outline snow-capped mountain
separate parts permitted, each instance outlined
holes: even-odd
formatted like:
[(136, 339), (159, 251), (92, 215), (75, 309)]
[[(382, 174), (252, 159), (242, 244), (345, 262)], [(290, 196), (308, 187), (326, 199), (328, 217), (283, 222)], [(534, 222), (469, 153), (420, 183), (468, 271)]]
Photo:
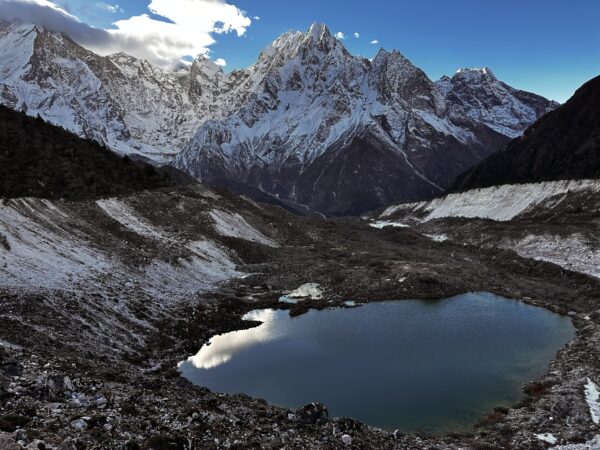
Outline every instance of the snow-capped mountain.
[(254, 66), (227, 74), (207, 59), (198, 59), (191, 67), (172, 72), (123, 54), (100, 57), (82, 48), (67, 37), (29, 25), (5, 24), (0, 31), (0, 102), (24, 110), (125, 153), (136, 152), (161, 161), (172, 159), (174, 164), (204, 181), (235, 180), (322, 212), (335, 215), (354, 214), (390, 203), (428, 198), (443, 192), (459, 174), (503, 146), (556, 104), (536, 95), (514, 89), (497, 80), (489, 69), (464, 70), (435, 82), (398, 52), (382, 50), (371, 60), (351, 55), (324, 25), (315, 24), (306, 32), (286, 32), (262, 52)]
[(204, 58), (196, 60), (189, 69), (170, 71), (159, 68), (147, 62), (121, 53), (105, 57), (99, 56), (81, 47), (65, 35), (50, 32), (33, 25), (11, 23), (0, 26), (0, 103), (15, 109), (24, 110), (85, 137), (98, 141), (121, 153), (139, 153), (161, 162), (170, 160), (194, 134), (202, 122), (210, 113), (211, 107), (218, 95), (223, 76), (221, 69), (211, 61)]
[(461, 70), (451, 78), (446, 77), (435, 83), (397, 51), (381, 50), (372, 61), (350, 55), (341, 42), (332, 36), (326, 26), (314, 24), (307, 33), (293, 32), (284, 34), (260, 55), (258, 62), (241, 75), (242, 80), (228, 96), (234, 112), (224, 119), (204, 122), (194, 138), (176, 158), (175, 164), (202, 179), (234, 178), (329, 214), (354, 214), (398, 200), (405, 201), (430, 197), (440, 193), (463, 171), (500, 148), (543, 114), (557, 105), (541, 97), (514, 89), (497, 80), (489, 69)]

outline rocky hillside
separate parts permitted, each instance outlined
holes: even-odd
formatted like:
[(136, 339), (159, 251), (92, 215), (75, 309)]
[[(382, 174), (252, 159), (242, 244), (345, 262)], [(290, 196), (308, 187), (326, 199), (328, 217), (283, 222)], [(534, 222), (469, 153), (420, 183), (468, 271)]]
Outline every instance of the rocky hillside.
[(600, 179), (584, 179), (495, 186), (454, 193), (428, 201), (395, 205), (373, 214), (371, 225), (377, 228), (398, 227), (416, 227), (433, 240), (441, 242), (452, 240), (486, 247), (500, 247), (513, 250), (521, 256), (551, 262), (565, 269), (600, 278), (600, 253), (599, 226), (596, 219), (600, 204), (598, 197), (600, 190)]
[(536, 95), (516, 90), (499, 81), (489, 69), (465, 69), (435, 82), (397, 51), (382, 50), (371, 60), (351, 55), (324, 25), (315, 24), (306, 32), (286, 32), (262, 52), (254, 66), (227, 74), (209, 60), (197, 59), (191, 66), (169, 71), (121, 53), (100, 58), (64, 36), (35, 26), (11, 23), (0, 26), (0, 102), (12, 108), (27, 111), (122, 153), (136, 153), (161, 161), (172, 161), (178, 167), (204, 181), (229, 179), (257, 188), (269, 194), (330, 215), (355, 214), (394, 202), (429, 198), (443, 192), (458, 175), (502, 147), (557, 104)]
[(600, 178), (600, 77), (596, 77), (582, 86), (567, 103), (543, 117), (528, 129), (523, 136), (511, 142), (500, 152), (488, 158), (459, 178), (454, 186), (454, 190), (461, 190), (505, 184), (567, 179)]
[(172, 169), (164, 170), (142, 162), (135, 162), (126, 157), (122, 157), (93, 141), (82, 139), (68, 131), (46, 123), (42, 119), (29, 117), (25, 114), (0, 106), (0, 197), (8, 197), (33, 196), (47, 198), (83, 198), (99, 196), (123, 194), (146, 189), (152, 189), (189, 183)]
[[(196, 185), (108, 198), (76, 201), (18, 198), (0, 202), (0, 377), (0, 449), (94, 450), (115, 449), (235, 449), (266, 448), (313, 449), (527, 449), (548, 448), (540, 437), (551, 435), (558, 445), (589, 442), (588, 448), (597, 448), (596, 397), (586, 401), (586, 391), (600, 384), (598, 353), (600, 347), (599, 280), (556, 265), (531, 259), (501, 247), (511, 239), (521, 239), (523, 234), (565, 230), (564, 209), (558, 220), (507, 223), (510, 233), (490, 232), (490, 221), (443, 226), (437, 220), (410, 227), (376, 229), (355, 218), (331, 221), (298, 217), (274, 207)], [(243, 394), (227, 395), (192, 385), (178, 375), (177, 364), (195, 353), (214, 336), (258, 324), (241, 319), (250, 311), (269, 308), (288, 309), (293, 316), (314, 309), (347, 307), (349, 297), (358, 303), (394, 299), (443, 298), (462, 292), (489, 291), (569, 314), (578, 330), (576, 339), (557, 354), (547, 373), (526, 386), (522, 403), (494, 409), (473, 432), (436, 436), (408, 433), (374, 428), (348, 417), (328, 417), (323, 406), (310, 405), (297, 409), (281, 408)], [(568, 220), (582, 236), (596, 235), (597, 188), (587, 196), (589, 211), (573, 210)], [(319, 283), (324, 298), (302, 300), (293, 306), (278, 299), (306, 283)], [(561, 253), (574, 258), (581, 256), (580, 247), (571, 246)], [(450, 237), (443, 243), (429, 236), (444, 232)], [(351, 436), (352, 446), (345, 443), (343, 435)], [(538, 241), (529, 238), (529, 249)]]

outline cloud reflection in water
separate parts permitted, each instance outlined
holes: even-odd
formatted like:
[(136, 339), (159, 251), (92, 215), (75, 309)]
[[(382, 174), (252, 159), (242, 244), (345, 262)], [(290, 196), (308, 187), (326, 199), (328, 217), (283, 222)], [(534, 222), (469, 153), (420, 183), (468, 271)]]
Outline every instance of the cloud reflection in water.
[(277, 330), (274, 325), (278, 315), (287, 314), (287, 311), (278, 311), (271, 309), (251, 311), (243, 317), (243, 320), (263, 322), (257, 327), (244, 330), (240, 330), (220, 335), (214, 336), (210, 339), (209, 343), (204, 345), (196, 355), (192, 356), (188, 359), (197, 369), (211, 369), (226, 363), (237, 353), (257, 343), (272, 340), (282, 334), (281, 330)]

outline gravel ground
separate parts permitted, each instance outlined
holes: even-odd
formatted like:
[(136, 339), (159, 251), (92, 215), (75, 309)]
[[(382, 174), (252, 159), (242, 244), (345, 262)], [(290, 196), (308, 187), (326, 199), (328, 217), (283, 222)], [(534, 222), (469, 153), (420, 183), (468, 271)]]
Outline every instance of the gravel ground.
[[(559, 226), (552, 217), (531, 216), (525, 221), (500, 224), (480, 219), (442, 219), (408, 228), (375, 229), (359, 219), (329, 221), (296, 217), (282, 210), (195, 186), (133, 195), (121, 199), (136, 218), (116, 219), (94, 202), (55, 202), (60, 214), (50, 221), (40, 208), (27, 217), (32, 223), (78, 245), (105, 265), (82, 261), (90, 270), (84, 273), (59, 266), (51, 272), (63, 282), (46, 286), (42, 274), (52, 268), (37, 265), (38, 281), (16, 283), (14, 266), (0, 278), (0, 449), (173, 449), (270, 448), (443, 449), (543, 449), (558, 445), (582, 445), (593, 440), (600, 432), (589, 410), (593, 402), (585, 393), (589, 383), (600, 383), (600, 280), (549, 262), (527, 258), (499, 244), (520, 234), (550, 232)], [(559, 351), (545, 376), (524, 386), (523, 401), (509, 409), (495, 408), (470, 433), (436, 437), (379, 430), (348, 418), (330, 418), (324, 405), (310, 405), (295, 411), (270, 406), (262, 400), (242, 395), (222, 395), (190, 384), (176, 372), (176, 363), (194, 353), (214, 335), (254, 325), (240, 319), (249, 310), (274, 306), (290, 309), (290, 314), (301, 314), (311, 308), (341, 307), (347, 299), (364, 302), (421, 298), (441, 298), (469, 291), (488, 291), (570, 315), (578, 332), (576, 338)], [(198, 268), (189, 261), (211, 265), (211, 253), (201, 253), (189, 243), (211, 241), (232, 265), (216, 266), (186, 292), (174, 288)], [(19, 232), (9, 227), (0, 213), (0, 267), (16, 264), (15, 245)], [(306, 283), (320, 283), (324, 298), (285, 305), (277, 302), (279, 296)], [(581, 233), (593, 233), (596, 224), (582, 209), (568, 220)], [(219, 230), (210, 217), (239, 214), (237, 230)], [(447, 235), (449, 240), (435, 241), (425, 234)], [(160, 271), (148, 271), (159, 263)]]

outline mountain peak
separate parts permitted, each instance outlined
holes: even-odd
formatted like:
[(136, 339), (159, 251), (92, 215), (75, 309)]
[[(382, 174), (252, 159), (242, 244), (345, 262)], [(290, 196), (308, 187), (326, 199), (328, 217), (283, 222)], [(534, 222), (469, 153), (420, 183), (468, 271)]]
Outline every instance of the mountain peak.
[(310, 27), (306, 34), (306, 36), (316, 41), (324, 37), (328, 38), (332, 37), (329, 29), (326, 24), (323, 23), (313, 22)]
[(326, 24), (314, 22), (311, 26), (308, 31), (304, 34), (303, 45), (309, 48), (317, 48), (323, 52), (328, 53), (333, 50), (336, 49), (342, 53), (347, 53), (347, 50), (341, 41), (332, 35)]
[(217, 75), (222, 74), (222, 68), (218, 65), (212, 60), (203, 55), (200, 55), (196, 58), (195, 58), (192, 64), (190, 72), (193, 74), (201, 73), (205, 75), (208, 79), (214, 79)]
[(481, 81), (485, 79), (493, 81), (497, 80), (497, 79), (489, 67), (484, 67), (480, 68), (462, 68), (458, 69), (452, 78), (455, 79), (463, 79), (467, 81), (474, 82)]
[(397, 49), (388, 50), (382, 47), (375, 56), (374, 60), (387, 60), (407, 62), (412, 65), (408, 59)]
[(439, 193), (440, 187), (447, 187), (459, 173), (522, 132), (552, 105), (545, 100), (497, 82), (489, 69), (463, 69), (449, 81), (433, 84), (426, 74), (398, 51), (381, 49), (371, 63), (350, 54), (324, 23), (313, 23), (307, 30), (286, 32), (265, 49), (252, 67), (225, 75), (214, 62), (202, 56), (176, 71), (159, 68), (141, 60), (123, 55), (101, 57), (54, 32), (48, 39), (35, 32), (0, 32), (0, 100), (7, 105), (46, 117), (88, 139), (95, 139), (120, 152), (141, 154), (159, 161), (170, 161), (177, 154), (174, 164), (207, 181), (219, 178), (234, 179), (319, 211), (334, 214), (357, 213), (399, 200), (410, 201)]

